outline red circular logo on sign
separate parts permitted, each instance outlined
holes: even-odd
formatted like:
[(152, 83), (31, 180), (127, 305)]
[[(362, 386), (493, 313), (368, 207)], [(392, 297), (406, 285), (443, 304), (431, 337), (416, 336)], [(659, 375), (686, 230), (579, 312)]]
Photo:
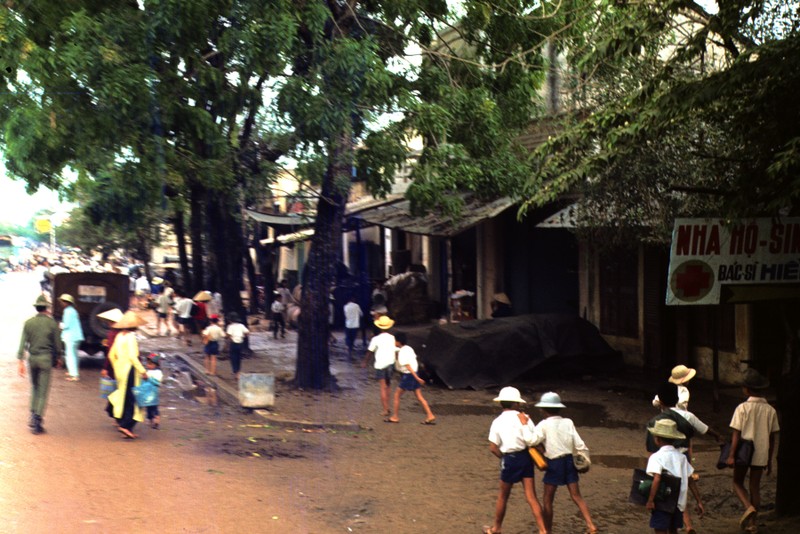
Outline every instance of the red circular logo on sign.
[(672, 274), (670, 282), (670, 287), (673, 294), (677, 299), (687, 302), (694, 302), (703, 299), (711, 290), (714, 284), (715, 278), (715, 274), (712, 268), (705, 262), (698, 260), (689, 260), (679, 265)]

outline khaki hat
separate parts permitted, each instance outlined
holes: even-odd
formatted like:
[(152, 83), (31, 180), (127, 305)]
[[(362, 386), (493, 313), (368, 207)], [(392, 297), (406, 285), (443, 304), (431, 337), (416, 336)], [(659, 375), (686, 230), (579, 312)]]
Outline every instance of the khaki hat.
[(512, 402), (525, 404), (527, 402), (522, 399), (519, 390), (514, 387), (508, 386), (501, 389), (497, 397), (492, 400), (498, 402)]
[(696, 374), (696, 370), (688, 367), (684, 365), (678, 365), (672, 369), (670, 378), (667, 380), (671, 383), (676, 384), (683, 384), (691, 380)]
[(164, 279), (160, 277), (154, 277), (151, 282), (155, 285), (159, 285), (164, 283)]
[(386, 330), (390, 328), (394, 325), (395, 321), (389, 317), (384, 315), (373, 322), (379, 329)]
[(682, 433), (677, 430), (677, 423), (670, 419), (661, 419), (656, 421), (653, 427), (648, 427), (648, 431), (655, 436), (661, 437), (667, 439), (681, 440), (686, 438), (685, 434)]
[(212, 295), (207, 291), (200, 291), (194, 296), (192, 300), (199, 302), (207, 302), (212, 300)]
[(542, 394), (539, 402), (535, 404), (535, 407), (544, 408), (566, 408), (566, 406), (561, 402), (561, 398), (557, 393), (553, 392), (547, 392)]
[(114, 308), (98, 314), (97, 313), (97, 317), (111, 322), (116, 323), (120, 321), (123, 317), (123, 312), (118, 308)]
[(493, 296), (493, 300), (500, 303), (505, 304), (510, 306), (511, 302), (509, 298), (506, 294), (501, 292), (502, 293), (498, 293)]
[(129, 329), (136, 328), (145, 324), (147, 322), (134, 312), (130, 311), (126, 311), (120, 320), (112, 325), (113, 328), (120, 329)]
[(748, 368), (743, 379), (742, 384), (743, 386), (754, 390), (765, 389), (769, 387), (770, 383), (768, 379), (762, 375), (757, 370), (750, 368)]
[(49, 306), (49, 303), (44, 295), (39, 295), (33, 305), (36, 307), (45, 307)]
[(58, 300), (62, 301), (67, 302), (74, 305), (75, 304), (75, 300), (74, 299), (70, 294), (65, 293), (61, 295), (60, 295), (58, 299)]

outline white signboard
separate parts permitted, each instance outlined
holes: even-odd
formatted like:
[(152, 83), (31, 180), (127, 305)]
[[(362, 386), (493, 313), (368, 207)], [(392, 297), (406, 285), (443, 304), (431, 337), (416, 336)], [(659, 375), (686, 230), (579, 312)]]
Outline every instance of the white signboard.
[(800, 284), (800, 218), (762, 218), (747, 221), (729, 222), (718, 219), (676, 219), (672, 239), (666, 301), (666, 305), (685, 305), (718, 304), (720, 300), (720, 293), (722, 285), (771, 284)]

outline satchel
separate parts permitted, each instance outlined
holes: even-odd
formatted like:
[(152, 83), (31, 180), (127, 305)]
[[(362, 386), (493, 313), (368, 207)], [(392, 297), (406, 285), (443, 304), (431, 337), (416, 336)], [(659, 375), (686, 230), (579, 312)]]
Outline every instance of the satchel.
[(541, 471), (545, 471), (547, 468), (547, 460), (540, 452), (536, 447), (529, 447), (528, 450), (531, 457), (533, 461), (535, 466)]
[(100, 398), (107, 399), (109, 394), (117, 389), (117, 382), (115, 379), (107, 377), (101, 377), (99, 384), (100, 394)]
[(133, 386), (132, 389), (137, 405), (141, 407), (156, 406), (159, 404), (159, 387), (150, 380), (145, 380), (138, 386)]
[(573, 455), (573, 462), (576, 469), (579, 473), (587, 473), (589, 470), (591, 465), (591, 461), (588, 450), (582, 450), (580, 451), (576, 451)]
[[(662, 472), (658, 490), (654, 499), (655, 509), (669, 513), (674, 513), (677, 509), (681, 486), (681, 478), (673, 476), (665, 472)], [(633, 469), (632, 485), (629, 497), (629, 502), (642, 506), (646, 505), (649, 496), (653, 481), (653, 477), (641, 469)]]
[[(745, 467), (750, 466), (754, 450), (754, 444), (752, 440), (746, 440), (740, 439), (737, 444), (737, 448), (734, 455), (734, 462), (735, 466)], [(717, 469), (723, 469), (730, 466), (727, 465), (727, 460), (730, 454), (732, 443), (729, 439), (723, 446), (722, 444), (719, 458), (717, 462)]]

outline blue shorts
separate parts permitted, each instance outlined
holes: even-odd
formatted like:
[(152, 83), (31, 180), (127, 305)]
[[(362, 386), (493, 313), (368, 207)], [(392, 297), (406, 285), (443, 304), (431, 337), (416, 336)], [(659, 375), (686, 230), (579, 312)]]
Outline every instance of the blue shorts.
[(387, 367), (382, 369), (376, 369), (375, 378), (378, 380), (383, 380), (387, 384), (389, 384), (395, 367), (391, 365)]
[(398, 387), (403, 390), (408, 391), (414, 391), (420, 388), (421, 386), (419, 383), (411, 373), (402, 374)]
[(572, 454), (553, 459), (547, 459), (547, 468), (543, 478), (544, 484), (556, 486), (562, 486), (579, 482), (579, 474), (575, 468)]
[(500, 477), (501, 481), (511, 484), (519, 482), (524, 478), (534, 478), (534, 469), (532, 459), (528, 451), (524, 450), (516, 452), (504, 454), (501, 460), (501, 472)]
[(219, 341), (210, 341), (205, 345), (204, 352), (207, 355), (219, 355)]
[(662, 530), (666, 531), (671, 530), (678, 530), (683, 528), (683, 514), (677, 507), (674, 512), (671, 513), (659, 510), (652, 510), (649, 527), (655, 530)]

